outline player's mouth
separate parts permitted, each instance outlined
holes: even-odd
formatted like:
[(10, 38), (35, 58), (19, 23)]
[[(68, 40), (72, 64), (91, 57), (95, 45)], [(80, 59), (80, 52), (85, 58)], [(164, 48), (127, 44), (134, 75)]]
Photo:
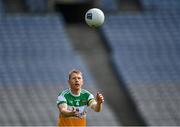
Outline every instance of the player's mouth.
[(80, 86), (80, 84), (78, 83), (76, 83), (75, 86)]

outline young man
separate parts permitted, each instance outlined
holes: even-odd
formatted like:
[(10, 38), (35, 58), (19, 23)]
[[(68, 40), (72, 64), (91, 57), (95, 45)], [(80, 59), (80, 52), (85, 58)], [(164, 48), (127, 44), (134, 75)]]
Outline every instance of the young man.
[(69, 84), (69, 89), (67, 89), (61, 92), (58, 97), (57, 104), (60, 113), (59, 116), (58, 122), (58, 126), (86, 126), (86, 108), (89, 107), (95, 111), (96, 112), (100, 112), (102, 108), (102, 104), (104, 101), (104, 97), (99, 93), (98, 92), (95, 99), (92, 94), (86, 90), (82, 89), (83, 83), (83, 77), (82, 73), (78, 70), (72, 70), (69, 74), (69, 78), (68, 82)]

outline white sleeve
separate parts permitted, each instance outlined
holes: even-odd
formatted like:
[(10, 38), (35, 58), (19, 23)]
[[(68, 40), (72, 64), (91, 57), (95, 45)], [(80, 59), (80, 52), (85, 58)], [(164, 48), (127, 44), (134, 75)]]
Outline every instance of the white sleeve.
[(88, 98), (88, 105), (96, 104), (96, 101), (93, 95), (91, 93)]
[(57, 104), (58, 105), (62, 103), (66, 103), (67, 102), (65, 97), (61, 95), (59, 97), (58, 95)]
[(94, 97), (91, 93), (88, 98), (88, 101), (92, 99), (94, 99)]

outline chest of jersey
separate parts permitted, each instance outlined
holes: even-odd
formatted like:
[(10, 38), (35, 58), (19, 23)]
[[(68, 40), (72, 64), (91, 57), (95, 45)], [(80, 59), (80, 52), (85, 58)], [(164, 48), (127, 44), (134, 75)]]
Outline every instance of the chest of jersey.
[(88, 103), (88, 96), (85, 94), (80, 94), (80, 96), (74, 96), (70, 94), (67, 94), (63, 97), (65, 97), (67, 105), (68, 105), (68, 109), (71, 110), (74, 108), (76, 108), (76, 110), (80, 112), (80, 113), (86, 110)]
[(77, 97), (75, 97), (70, 94), (66, 96), (65, 96), (67, 103), (68, 106), (73, 106), (78, 107), (87, 105), (88, 101), (88, 98), (87, 97), (82, 95)]

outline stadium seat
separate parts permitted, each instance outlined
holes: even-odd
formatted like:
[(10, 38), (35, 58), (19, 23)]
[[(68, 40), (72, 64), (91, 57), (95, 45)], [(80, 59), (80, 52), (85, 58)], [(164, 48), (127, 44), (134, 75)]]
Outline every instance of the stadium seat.
[(30, 12), (35, 13), (43, 13), (47, 12), (48, 6), (48, 0), (25, 0), (25, 3), (28, 8), (29, 8)]
[(163, 10), (170, 10), (174, 9), (175, 10), (179, 10), (180, 8), (180, 1), (178, 0), (140, 0), (142, 4), (143, 7), (148, 10), (148, 9)]
[(116, 0), (101, 0), (100, 2), (100, 6), (105, 13), (117, 11), (118, 9), (118, 4)]

